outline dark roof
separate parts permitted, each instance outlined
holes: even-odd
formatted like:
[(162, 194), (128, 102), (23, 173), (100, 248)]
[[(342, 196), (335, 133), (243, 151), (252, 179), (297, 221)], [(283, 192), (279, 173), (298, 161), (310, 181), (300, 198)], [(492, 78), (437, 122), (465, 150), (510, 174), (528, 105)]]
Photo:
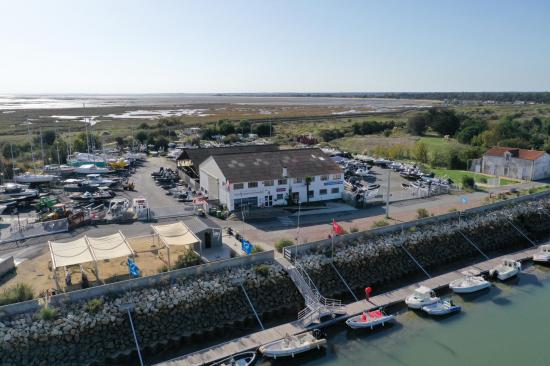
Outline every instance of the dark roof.
[(183, 150), (177, 160), (186, 160), (188, 159), (192, 161), (194, 167), (198, 168), (199, 165), (209, 157), (215, 155), (221, 155), (237, 153), (252, 153), (270, 151), (275, 151), (279, 149), (278, 145), (272, 144), (265, 144), (263, 145), (246, 145), (222, 147), (202, 148), (187, 148)]
[(493, 147), (486, 152), (485, 155), (503, 157), (505, 153), (509, 152), (511, 155), (511, 157), (527, 160), (536, 160), (544, 155), (546, 153), (543, 151), (531, 150), (515, 148), (503, 147)]
[(241, 182), (248, 182), (281, 179), (283, 178), (283, 168), (287, 167), (287, 176), (293, 178), (304, 178), (308, 176), (316, 176), (328, 174), (337, 174), (342, 173), (342, 169), (327, 155), (317, 148), (308, 148), (304, 149), (293, 149), (254, 153), (255, 154), (245, 153), (218, 155), (212, 157), (226, 178), (230, 183)]

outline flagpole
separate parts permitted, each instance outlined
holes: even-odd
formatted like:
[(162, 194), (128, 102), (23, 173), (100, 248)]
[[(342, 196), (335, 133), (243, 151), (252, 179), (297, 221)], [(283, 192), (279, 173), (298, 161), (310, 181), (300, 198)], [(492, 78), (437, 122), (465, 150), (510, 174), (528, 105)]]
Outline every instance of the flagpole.
[(335, 222), (333, 217), (333, 222), (331, 228), (331, 256), (333, 262), (334, 260), (334, 222)]

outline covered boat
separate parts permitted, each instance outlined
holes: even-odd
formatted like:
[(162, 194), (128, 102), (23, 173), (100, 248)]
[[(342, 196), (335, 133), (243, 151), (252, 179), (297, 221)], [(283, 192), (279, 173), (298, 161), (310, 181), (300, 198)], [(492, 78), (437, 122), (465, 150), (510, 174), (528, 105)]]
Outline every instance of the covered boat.
[(462, 309), (460, 306), (455, 305), (451, 299), (447, 300), (439, 300), (432, 304), (421, 307), (423, 311), (430, 315), (440, 316), (458, 312)]
[(15, 176), (15, 181), (19, 183), (48, 183), (58, 179), (58, 176), (49, 174), (33, 174), (31, 173), (27, 172), (21, 175)]
[(267, 357), (277, 358), (278, 357), (286, 357), (290, 356), (293, 357), (298, 354), (306, 352), (313, 349), (321, 349), (319, 348), (327, 343), (326, 339), (321, 337), (321, 332), (318, 330), (308, 332), (295, 335), (288, 335), (282, 339), (262, 345), (259, 349), (262, 354)]
[(510, 259), (503, 259), (502, 263), (490, 270), (489, 273), (491, 277), (496, 277), (502, 281), (506, 280), (515, 276), (521, 271), (521, 263), (517, 261)]
[(425, 286), (420, 286), (410, 295), (405, 299), (405, 303), (407, 304), (409, 308), (414, 309), (420, 309), (424, 306), (433, 304), (440, 300), (440, 298), (436, 296), (435, 292), (431, 289)]
[(384, 326), (386, 323), (391, 322), (395, 320), (395, 315), (388, 315), (384, 313), (380, 310), (374, 311), (368, 311), (356, 316), (347, 319), (346, 323), (350, 328), (355, 329), (360, 329), (367, 328), (372, 329), (380, 325)]
[(453, 281), (449, 284), (449, 288), (456, 293), (471, 293), (485, 289), (491, 286), (490, 282), (486, 281), (483, 277), (466, 274), (464, 277), (457, 279)]
[(209, 364), (209, 366), (248, 366), (252, 365), (255, 361), (256, 357), (256, 352), (244, 352), (232, 356), (228, 358)]
[(82, 174), (105, 174), (110, 172), (110, 168), (100, 167), (96, 166), (98, 165), (92, 164), (84, 164), (75, 168), (75, 173)]
[(539, 247), (539, 251), (533, 255), (533, 260), (534, 262), (543, 263), (550, 263), (550, 245), (546, 244), (548, 245), (542, 245)]

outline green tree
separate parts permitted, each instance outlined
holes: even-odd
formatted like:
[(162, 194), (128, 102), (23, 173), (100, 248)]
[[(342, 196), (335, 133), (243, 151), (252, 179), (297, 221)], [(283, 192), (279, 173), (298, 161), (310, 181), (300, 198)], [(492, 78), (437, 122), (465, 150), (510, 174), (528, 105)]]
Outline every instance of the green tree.
[(242, 120), (243, 121), (240, 121), (238, 131), (239, 132), (243, 134), (247, 134), (251, 132), (251, 123), (247, 120)]
[(438, 133), (443, 136), (447, 135), (452, 136), (457, 132), (460, 127), (460, 120), (453, 110), (445, 109), (434, 109), (429, 110), (427, 114), (428, 126), (434, 131)]
[(425, 114), (417, 114), (415, 115), (410, 117), (407, 122), (407, 128), (410, 133), (416, 135), (423, 135), (427, 129), (428, 124), (427, 121)]
[(142, 143), (144, 143), (146, 140), (147, 142), (148, 134), (144, 131), (140, 131), (136, 134), (135, 138)]
[(47, 130), (42, 133), (42, 139), (44, 144), (47, 145), (53, 145), (56, 139), (56, 134), (54, 130)]
[(275, 134), (274, 129), (274, 127), (269, 123), (258, 123), (260, 124), (255, 124), (253, 127), (253, 132), (257, 134), (258, 136), (262, 137), (266, 137)]
[(418, 141), (415, 145), (413, 151), (413, 157), (418, 161), (422, 163), (427, 163), (428, 161), (428, 150), (426, 144), (421, 141)]

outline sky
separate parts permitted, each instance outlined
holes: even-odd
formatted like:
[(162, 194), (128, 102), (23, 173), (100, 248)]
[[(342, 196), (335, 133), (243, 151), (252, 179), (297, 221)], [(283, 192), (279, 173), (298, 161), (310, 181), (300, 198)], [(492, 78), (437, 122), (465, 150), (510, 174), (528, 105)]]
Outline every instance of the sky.
[(503, 0), (424, 0), (353, 1), (303, 0), (195, 0), (130, 0), (46, 1), (0, 0), (0, 93), (186, 93), (241, 92), (388, 92), (413, 91), (550, 91), (550, 1), (540, 0), (511, 1)]

